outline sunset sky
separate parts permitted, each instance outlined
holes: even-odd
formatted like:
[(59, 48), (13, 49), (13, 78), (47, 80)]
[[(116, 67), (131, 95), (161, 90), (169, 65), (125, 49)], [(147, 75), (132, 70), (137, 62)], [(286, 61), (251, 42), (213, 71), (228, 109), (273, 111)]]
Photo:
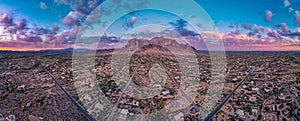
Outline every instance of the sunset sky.
[[(209, 33), (213, 36), (218, 36), (223, 40), (226, 50), (242, 51), (261, 50), (272, 50), (277, 51), (300, 50), (300, 0), (232, 0), (228, 1), (216, 0), (194, 0), (210, 15), (220, 33)], [(102, 0), (26, 0), (0, 0), (0, 50), (34, 50), (72, 48), (76, 37), (82, 26), (86, 23), (86, 19), (97, 6), (106, 1)], [(119, 36), (146, 24), (155, 23), (164, 26), (184, 36), (200, 36), (195, 32), (191, 26), (180, 23), (181, 18), (172, 14), (161, 11), (150, 10), (146, 11), (139, 11), (130, 13), (118, 19), (107, 31), (106, 35)], [(117, 41), (105, 42), (104, 46), (114, 45)], [(198, 50), (202, 48), (196, 44), (193, 44)], [(117, 5), (119, 0), (113, 0)], [(96, 18), (101, 20), (101, 14)], [(128, 1), (129, 4), (133, 1)]]

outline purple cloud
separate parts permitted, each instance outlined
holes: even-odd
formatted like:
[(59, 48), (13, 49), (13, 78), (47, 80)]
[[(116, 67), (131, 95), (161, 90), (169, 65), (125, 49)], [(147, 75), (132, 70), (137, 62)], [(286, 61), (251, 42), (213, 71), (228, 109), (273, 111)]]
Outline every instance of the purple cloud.
[(55, 3), (60, 4), (70, 5), (70, 6), (73, 10), (67, 16), (66, 15), (62, 21), (63, 23), (64, 24), (68, 26), (71, 27), (75, 25), (77, 26), (81, 24), (94, 9), (104, 1), (105, 0), (55, 0)]
[(126, 31), (128, 28), (132, 28), (137, 19), (135, 16), (133, 16), (129, 18), (125, 21), (123, 28), (124, 27)]
[(266, 10), (265, 13), (265, 20), (268, 22), (272, 22), (272, 18), (273, 14), (270, 10)]
[(290, 33), (290, 29), (289, 31), (288, 27), (286, 23), (282, 23), (275, 26), (279, 28), (280, 28), (283, 34), (284, 33), (287, 34), (285, 33)]
[(267, 34), (268, 36), (276, 39), (280, 39), (281, 38), (277, 31), (278, 30), (273, 30), (269, 28), (267, 28)]
[(244, 23), (243, 22), (242, 27), (247, 30), (252, 30), (252, 26), (250, 24)]
[(1, 18), (0, 23), (1, 21), (2, 26), (9, 27), (7, 26), (12, 26), (13, 24), (13, 16), (11, 14), (5, 13), (4, 13)]
[(254, 31), (255, 33), (259, 33), (260, 34), (264, 29), (265, 28), (261, 26), (257, 26), (255, 23), (254, 25)]
[(15, 26), (17, 30), (20, 30), (27, 29), (27, 20), (26, 19), (22, 19), (18, 21)]
[(186, 29), (187, 25), (187, 21), (183, 20), (184, 19), (180, 19), (178, 20), (174, 21), (176, 22), (170, 22), (169, 24), (173, 26), (174, 30), (180, 34), (180, 35), (185, 36), (197, 36), (200, 34), (193, 32), (195, 31), (193, 31)]
[(71, 27), (75, 25), (81, 25), (82, 21), (82, 16), (77, 12), (72, 11), (68, 13), (68, 15), (63, 18), (62, 22), (63, 24), (68, 26)]
[(284, 0), (284, 6), (286, 7), (290, 6), (290, 2), (288, 0)]
[(32, 43), (41, 43), (43, 41), (41, 37), (37, 36), (23, 36), (25, 37), (19, 38), (19, 40)]

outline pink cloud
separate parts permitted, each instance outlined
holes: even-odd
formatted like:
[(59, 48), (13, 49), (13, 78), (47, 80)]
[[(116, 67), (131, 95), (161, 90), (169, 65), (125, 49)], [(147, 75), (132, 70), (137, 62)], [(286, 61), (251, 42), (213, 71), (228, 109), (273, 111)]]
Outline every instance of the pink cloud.
[(13, 20), (12, 15), (7, 14), (9, 13), (4, 13), (2, 16), (0, 21), (2, 25), (6, 27), (14, 25), (13, 24)]
[(258, 25), (254, 24), (254, 32), (256, 33), (260, 33), (260, 32), (263, 28), (260, 26), (256, 26)]
[(23, 19), (19, 20), (16, 24), (16, 28), (19, 30), (20, 30), (26, 29), (27, 24), (27, 20)]
[(81, 23), (80, 24), (81, 18), (79, 13), (75, 11), (76, 12), (72, 11), (68, 13), (68, 15), (63, 18), (62, 22), (63, 24), (68, 26), (71, 27), (75, 25), (80, 25)]
[(290, 6), (290, 2), (288, 0), (284, 0), (284, 5), (285, 7)]
[(125, 21), (124, 25), (123, 26), (125, 30), (126, 28), (126, 30), (133, 27), (133, 26), (137, 19), (135, 16), (132, 16), (132, 17)]
[(283, 33), (288, 33), (289, 31), (288, 27), (287, 27), (286, 23), (281, 23), (280, 26)]
[(270, 10), (266, 10), (268, 11), (265, 11), (265, 20), (268, 22), (272, 22), (272, 18), (273, 14)]

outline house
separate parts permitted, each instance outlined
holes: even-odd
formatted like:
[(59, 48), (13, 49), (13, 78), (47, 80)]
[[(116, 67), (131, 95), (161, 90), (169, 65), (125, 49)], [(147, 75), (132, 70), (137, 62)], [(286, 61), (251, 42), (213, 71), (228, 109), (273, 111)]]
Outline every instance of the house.
[(181, 112), (175, 116), (174, 117), (173, 121), (179, 121), (183, 120), (183, 118), (184, 114)]
[(250, 96), (249, 99), (249, 101), (254, 102), (258, 99), (257, 98), (252, 96)]
[(139, 102), (137, 101), (133, 101), (133, 105), (135, 106), (139, 106)]
[(165, 90), (163, 91), (162, 92), (163, 95), (167, 95), (171, 92), (169, 90)]
[(7, 119), (7, 120), (11, 121), (15, 121), (15, 115), (11, 115), (5, 119)]
[(257, 87), (253, 88), (252, 87), (252, 91), (259, 91), (259, 88), (255, 88)]
[(30, 101), (29, 103), (28, 101), (26, 104), (26, 107), (30, 107), (31, 105)]
[(98, 103), (95, 105), (95, 108), (99, 110), (103, 110), (104, 106), (102, 104)]
[(153, 85), (155, 89), (162, 89), (162, 86), (159, 84), (155, 84)]
[(18, 92), (19, 91), (20, 91), (25, 89), (25, 85), (24, 84), (17, 87)]
[(127, 115), (129, 113), (128, 109), (122, 109), (121, 112), (121, 114)]
[(236, 112), (236, 114), (238, 114), (240, 118), (245, 119), (245, 115), (243, 110), (238, 109)]
[(252, 109), (252, 113), (256, 115), (257, 115), (258, 111), (257, 109)]
[(0, 114), (0, 121), (4, 121), (4, 118), (2, 114)]

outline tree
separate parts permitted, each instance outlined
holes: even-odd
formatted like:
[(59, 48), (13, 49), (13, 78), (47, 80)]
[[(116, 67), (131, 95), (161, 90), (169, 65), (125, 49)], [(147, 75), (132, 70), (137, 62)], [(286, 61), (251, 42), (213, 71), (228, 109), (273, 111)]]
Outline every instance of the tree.
[(284, 117), (283, 116), (282, 121), (286, 121), (288, 120)]
[(263, 108), (266, 110), (264, 111), (269, 111), (271, 109), (268, 107)]
[(236, 105), (241, 105), (241, 102), (239, 98), (236, 102), (238, 104)]
[(234, 116), (232, 116), (231, 119), (232, 121), (236, 121), (236, 117)]
[(174, 95), (174, 90), (173, 89), (169, 89), (170, 94), (173, 95)]
[(262, 119), (262, 115), (260, 113), (258, 116), (258, 120), (261, 120)]
[(251, 111), (252, 109), (250, 105), (247, 105), (246, 108), (248, 111)]
[(277, 111), (277, 115), (279, 116), (280, 115), (280, 111)]

